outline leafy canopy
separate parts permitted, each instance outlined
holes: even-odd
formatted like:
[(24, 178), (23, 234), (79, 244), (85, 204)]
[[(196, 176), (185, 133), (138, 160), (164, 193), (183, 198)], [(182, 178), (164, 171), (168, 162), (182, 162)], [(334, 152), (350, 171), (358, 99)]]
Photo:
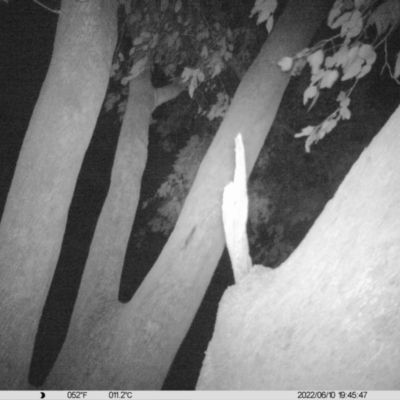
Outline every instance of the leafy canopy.
[[(241, 69), (248, 61), (254, 39), (248, 28), (236, 21), (244, 16), (239, 15), (241, 9), (246, 9), (245, 2), (238, 0), (232, 2), (237, 7), (233, 7), (225, 1), (193, 0), (184, 2), (180, 0), (160, 0), (142, 1), (120, 0), (123, 10), (123, 38), (112, 67), (112, 78), (124, 87), (131, 80), (137, 77), (147, 68), (152, 68), (155, 64), (159, 72), (169, 79), (179, 79), (187, 85), (189, 95), (193, 99), (195, 90), (202, 84), (204, 91), (214, 91), (216, 102), (210, 108), (208, 102), (202, 102), (199, 107), (199, 112), (211, 119), (224, 115), (229, 105), (230, 97), (217, 83), (216, 79), (227, 67), (233, 59), (233, 51), (236, 46), (235, 63)], [(122, 100), (127, 91), (122, 88), (120, 91), (109, 93), (105, 104), (106, 110), (110, 110)], [(124, 107), (120, 107), (120, 112), (124, 113)]]
[(388, 69), (390, 75), (399, 85), (400, 67), (400, 52), (397, 52), (396, 58), (391, 62), (387, 61), (392, 57), (388, 54), (387, 46), (389, 37), (398, 29), (400, 21), (400, 2), (396, 0), (336, 0), (328, 17), (327, 24), (330, 29), (336, 32), (333, 36), (319, 42), (309, 49), (305, 49), (293, 57), (285, 57), (278, 63), (283, 71), (291, 71), (292, 75), (298, 75), (307, 63), (311, 70), (311, 81), (303, 96), (303, 104), (306, 105), (310, 101), (309, 110), (313, 107), (321, 94), (321, 90), (331, 88), (339, 79), (343, 82), (350, 80), (351, 84), (349, 88), (340, 92), (337, 98), (338, 106), (325, 120), (318, 125), (305, 127), (296, 137), (307, 137), (306, 144), (306, 151), (310, 152), (310, 146), (321, 139), (328, 133), (334, 129), (339, 121), (349, 119), (351, 115), (349, 108), (351, 94), (360, 79), (368, 74), (376, 60), (378, 47), (384, 47), (385, 59), (384, 68)]

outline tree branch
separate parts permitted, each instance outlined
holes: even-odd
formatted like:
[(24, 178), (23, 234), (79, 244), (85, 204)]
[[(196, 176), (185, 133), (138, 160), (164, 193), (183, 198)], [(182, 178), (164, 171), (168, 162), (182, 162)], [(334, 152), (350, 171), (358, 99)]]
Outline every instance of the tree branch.
[(57, 14), (61, 14), (62, 13), (58, 10), (51, 9), (51, 8), (43, 4), (38, 0), (33, 0), (34, 2), (35, 3), (42, 7), (43, 8), (49, 11)]
[(226, 186), (223, 193), (223, 197), (222, 214), (227, 246), (231, 261), (236, 284), (248, 274), (252, 266), (252, 261), (249, 254), (249, 250), (246, 226), (247, 222), (248, 212), (247, 181), (246, 174), (244, 145), (240, 132), (235, 139), (236, 166), (233, 181)]

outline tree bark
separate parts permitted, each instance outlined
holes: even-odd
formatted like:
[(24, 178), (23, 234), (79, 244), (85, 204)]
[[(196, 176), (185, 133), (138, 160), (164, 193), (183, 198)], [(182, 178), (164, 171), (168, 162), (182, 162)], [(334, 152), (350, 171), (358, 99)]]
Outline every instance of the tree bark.
[(107, 87), (113, 53), (117, 38), (116, 1), (110, 0), (78, 2), (74, 0), (63, 0), (61, 7), (51, 63), (26, 134), (5, 208), (0, 229), (0, 310), (2, 317), (0, 332), (0, 389), (23, 388), (27, 386), (28, 369), (37, 327), (58, 257), (65, 228), (68, 210), (84, 155), (94, 129)]
[(141, 181), (147, 160), (149, 127), (152, 113), (156, 107), (178, 96), (184, 88), (178, 82), (158, 89), (152, 87), (150, 69), (146, 69), (139, 77), (130, 81), (128, 100), (116, 152), (109, 191), (97, 224), (69, 329), (67, 339), (55, 365), (46, 383), (47, 387), (70, 387), (80, 382), (85, 385), (85, 376), (81, 377), (76, 364), (75, 354), (77, 349), (83, 354), (86, 348), (90, 348), (93, 354), (98, 354), (92, 348), (90, 338), (97, 326), (108, 326), (110, 329), (102, 329), (101, 337), (97, 338), (98, 344), (108, 342), (123, 306), (118, 301), (118, 292), (125, 254), (140, 196)]
[(282, 73), (276, 63), (285, 55), (293, 55), (306, 46), (333, 2), (321, 0), (315, 1), (308, 0), (303, 2), (293, 1), (289, 3), (271, 35), (240, 85), (230, 108), (200, 168), (175, 229), (157, 261), (130, 303), (112, 311), (112, 307), (102, 303), (106, 309), (102, 310), (100, 306), (90, 318), (89, 334), (81, 339), (76, 348), (70, 347), (66, 362), (60, 362), (57, 371), (57, 379), (49, 379), (49, 387), (84, 389), (160, 389), (175, 355), (189, 328), (206, 290), (224, 247), (221, 214), (222, 190), (233, 174), (233, 143), (238, 132), (242, 132), (247, 152), (247, 171), (250, 173), (274, 118), (284, 91), (289, 80), (288, 74)]
[(400, 251), (400, 160), (398, 155), (400, 150), (400, 106), (352, 168), (339, 188), (301, 244), (286, 262), (275, 270), (257, 267), (238, 285), (232, 286), (226, 291), (220, 304), (213, 338), (209, 345), (197, 387), (206, 390), (304, 390), (310, 389), (399, 390), (400, 386), (400, 271), (399, 267)]

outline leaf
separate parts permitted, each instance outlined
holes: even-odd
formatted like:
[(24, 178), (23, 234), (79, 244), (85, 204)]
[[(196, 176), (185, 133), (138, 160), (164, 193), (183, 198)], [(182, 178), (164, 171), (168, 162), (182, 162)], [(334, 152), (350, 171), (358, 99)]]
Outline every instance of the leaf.
[(292, 69), (291, 74), (293, 76), (301, 75), (300, 74), (306, 65), (306, 61), (305, 57), (297, 58), (297, 56), (294, 60)]
[(341, 91), (338, 96), (336, 100), (339, 102), (340, 102), (344, 101), (343, 102), (347, 99), (349, 100), (350, 103), (350, 99), (348, 99), (347, 95), (344, 91)]
[(256, 0), (256, 2), (251, 12), (250, 17), (258, 13), (257, 24), (259, 24), (267, 20), (271, 17), (275, 10), (277, 6), (277, 1), (275, 0)]
[(308, 126), (304, 128), (303, 128), (301, 132), (294, 135), (295, 138), (301, 138), (299, 137), (309, 136), (315, 129), (316, 128), (312, 126)]
[(217, 101), (211, 108), (208, 114), (207, 113), (207, 117), (210, 121), (215, 119), (216, 118), (220, 117), (224, 117), (229, 107), (230, 103), (230, 99), (228, 95), (224, 93), (220, 92), (217, 95)]
[(182, 6), (182, 4), (181, 0), (177, 0), (175, 4), (175, 10), (174, 8), (175, 13), (178, 13), (180, 10)]
[(106, 100), (104, 104), (105, 111), (108, 112), (112, 109), (121, 96), (119, 94), (113, 93), (109, 93), (106, 98)]
[(325, 64), (324, 62), (326, 68), (330, 68), (329, 69), (334, 67), (336, 63), (337, 57), (337, 53), (336, 53), (332, 56), (330, 56), (326, 57), (325, 62)]
[(183, 84), (184, 83), (188, 81), (188, 79), (190, 79), (193, 74), (193, 69), (186, 67), (185, 67), (181, 75), (182, 79)]
[(351, 115), (351, 114), (350, 110), (346, 107), (341, 107), (339, 111), (339, 113), (341, 117), (341, 118), (346, 120), (350, 119)]
[(250, 17), (251, 17), (258, 12), (261, 11), (263, 3), (264, 3), (264, 0), (256, 0), (255, 4), (252, 10), (251, 11)]
[(330, 28), (334, 29), (336, 29), (332, 27), (333, 21), (340, 15), (342, 11), (341, 10), (343, 4), (343, 0), (336, 0), (330, 12), (328, 17), (327, 24)]
[(317, 94), (318, 90), (316, 86), (314, 85), (310, 85), (305, 91), (303, 97), (303, 104), (305, 105), (308, 101), (308, 100), (312, 98)]
[(316, 84), (323, 78), (325, 71), (324, 69), (320, 69), (316, 74), (312, 74), (311, 76), (311, 80), (312, 84)]
[(307, 57), (307, 60), (312, 70), (312, 74), (316, 74), (319, 70), (322, 63), (324, 59), (324, 54), (322, 50), (318, 50)]
[(350, 49), (347, 55), (347, 60), (346, 64), (349, 66), (356, 60), (359, 50), (359, 46), (356, 45), (351, 48)]
[(199, 68), (197, 69), (192, 69), (185, 67), (184, 70), (181, 75), (183, 83), (187, 82), (190, 78), (190, 82), (188, 90), (189, 94), (190, 97), (193, 98), (194, 91), (197, 87), (198, 85), (198, 81), (203, 82), (205, 78), (204, 74)]
[(205, 76), (203, 72), (199, 69), (195, 70), (197, 71), (197, 76), (199, 81), (202, 82), (205, 80)]
[(310, 148), (313, 143), (318, 141), (317, 134), (318, 133), (314, 132), (310, 135), (309, 135), (305, 143), (305, 149), (307, 153), (310, 153)]
[(354, 37), (358, 36), (361, 32), (363, 27), (363, 21), (361, 12), (357, 10), (356, 10), (351, 13), (351, 16), (349, 20), (344, 22), (342, 26), (341, 32), (341, 36), (343, 37), (345, 36), (347, 40)]
[(317, 101), (319, 97), (320, 93), (320, 91), (317, 91), (317, 93), (313, 99), (310, 105), (307, 110), (308, 113), (312, 108), (313, 108)]
[(214, 70), (211, 76), (211, 78), (213, 78), (219, 74), (222, 70), (222, 66), (223, 66), (222, 62), (218, 63), (216, 63), (214, 67)]
[(129, 80), (133, 79), (139, 76), (143, 71), (144, 70), (147, 63), (148, 59), (149, 58), (145, 57), (144, 58), (135, 63), (132, 67), (130, 71), (130, 76), (131, 76)]
[(330, 132), (331, 130), (335, 128), (337, 124), (337, 120), (335, 119), (328, 119), (324, 121), (319, 132), (319, 137), (322, 139), (325, 135), (325, 134)]
[(345, 92), (341, 91), (338, 96), (337, 99), (341, 107), (348, 107), (350, 103), (350, 98), (348, 97), (347, 96)]
[(121, 84), (125, 86), (129, 81), (133, 79), (134, 78), (130, 75), (128, 75), (124, 77), (121, 80)]
[(333, 23), (329, 26), (333, 29), (336, 29), (342, 26), (345, 22), (349, 21), (349, 20), (351, 16), (351, 12), (348, 12), (344, 13)]
[(265, 21), (269, 22), (268, 21), (272, 16), (272, 14), (270, 10), (269, 9), (265, 9), (260, 12), (256, 24), (257, 22), (257, 25)]
[(367, 64), (368, 65), (364, 65), (361, 69), (360, 73), (359, 73), (357, 78), (359, 79), (363, 77), (370, 72), (371, 68), (371, 65)]
[(376, 53), (371, 45), (367, 44), (363, 44), (360, 48), (358, 52), (358, 57), (362, 58), (368, 63), (366, 64), (372, 65), (375, 61), (377, 57)]
[(331, 88), (336, 81), (339, 75), (338, 71), (336, 70), (327, 70), (324, 75), (321, 81), (320, 88)]
[(345, 68), (343, 68), (344, 74), (341, 79), (343, 81), (350, 79), (356, 76), (360, 73), (362, 64), (364, 63), (364, 60), (357, 58), (354, 62), (347, 67)]
[(120, 116), (120, 121), (122, 117), (125, 112), (127, 104), (127, 100), (125, 100), (119, 103), (118, 104), (117, 111)]
[(139, 38), (135, 38), (133, 42), (134, 45), (136, 46), (142, 44), (143, 40), (143, 38), (141, 37), (137, 37)]
[(208, 56), (208, 49), (206, 45), (204, 44), (202, 48), (200, 56), (203, 58), (207, 58)]
[(283, 57), (279, 62), (278, 60), (278, 65), (281, 69), (284, 72), (288, 71), (292, 68), (293, 64), (293, 59), (290, 57)]
[(336, 65), (339, 66), (343, 66), (347, 64), (349, 59), (349, 52), (350, 52), (349, 48), (345, 45), (343, 45), (335, 55), (336, 57)]

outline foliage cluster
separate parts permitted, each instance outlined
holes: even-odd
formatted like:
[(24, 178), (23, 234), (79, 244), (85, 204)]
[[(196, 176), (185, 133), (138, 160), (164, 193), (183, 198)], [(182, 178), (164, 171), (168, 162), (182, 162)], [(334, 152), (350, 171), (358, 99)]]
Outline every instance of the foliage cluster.
[[(212, 118), (224, 115), (229, 103), (229, 96), (216, 79), (229, 65), (239, 74), (243, 74), (257, 50), (253, 48), (258, 42), (252, 25), (242, 23), (244, 10), (249, 8), (243, 0), (235, 0), (232, 5), (224, 1), (214, 2), (206, 0), (198, 0), (186, 2), (179, 0), (161, 0), (143, 1), (119, 0), (125, 10), (121, 19), (123, 36), (112, 67), (112, 78), (124, 87), (130, 80), (139, 76), (144, 69), (157, 67), (159, 74), (160, 72), (168, 79), (181, 79), (187, 86), (189, 94), (192, 99), (196, 89), (201, 86), (203, 92), (213, 92), (217, 100), (213, 108), (208, 102), (201, 101), (203, 96), (198, 96), (199, 112)], [(109, 112), (117, 103), (122, 116), (125, 108), (124, 99), (128, 90), (123, 88), (118, 91), (113, 91), (108, 94), (105, 107)]]
[(316, 104), (322, 89), (330, 89), (339, 78), (343, 82), (351, 80), (351, 84), (346, 90), (342, 90), (337, 97), (338, 107), (331, 113), (318, 125), (305, 127), (296, 137), (307, 137), (305, 145), (308, 153), (312, 144), (317, 142), (334, 129), (340, 120), (347, 120), (352, 116), (349, 107), (351, 94), (360, 79), (369, 73), (377, 57), (376, 51), (380, 46), (384, 46), (386, 59), (385, 66), (393, 79), (399, 84), (400, 68), (400, 53), (398, 47), (396, 59), (391, 64), (387, 60), (388, 55), (387, 48), (388, 39), (394, 32), (398, 31), (400, 20), (400, 3), (395, 0), (378, 1), (374, 0), (336, 0), (327, 20), (327, 26), (337, 33), (317, 43), (309, 49), (305, 49), (293, 57), (284, 57), (279, 64), (283, 71), (291, 71), (292, 75), (297, 75), (307, 63), (311, 70), (311, 83), (304, 92), (303, 101), (304, 106), (311, 100), (308, 111)]

